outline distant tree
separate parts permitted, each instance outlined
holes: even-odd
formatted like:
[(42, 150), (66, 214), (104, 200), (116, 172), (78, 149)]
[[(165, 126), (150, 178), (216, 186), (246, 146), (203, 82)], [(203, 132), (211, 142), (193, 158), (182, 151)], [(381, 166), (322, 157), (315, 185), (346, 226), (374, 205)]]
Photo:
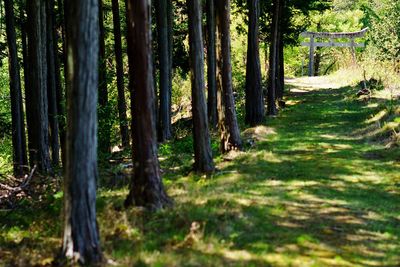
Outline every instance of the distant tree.
[(27, 24), (28, 46), (28, 62), (29, 66), (25, 75), (29, 75), (29, 86), (26, 86), (27, 123), (28, 125), (28, 139), (30, 159), (31, 166), (37, 164), (40, 171), (45, 173), (51, 170), (49, 147), (49, 140), (48, 131), (49, 127), (48, 116), (47, 74), (46, 31), (46, 1), (42, 0), (28, 0), (27, 7), (28, 20)]
[(280, 10), (281, 0), (274, 0), (273, 11), (273, 15), (271, 31), (271, 39), (270, 48), (269, 63), (270, 67), (269, 74), (269, 81), (270, 85), (269, 85), (267, 98), (268, 106), (267, 105), (268, 111), (268, 115), (272, 116), (277, 115), (278, 111), (276, 107), (276, 99), (278, 78), (277, 73), (278, 75), (279, 61), (278, 53), (279, 45), (279, 20)]
[(194, 167), (195, 171), (202, 173), (210, 173), (214, 171), (214, 166), (212, 156), (210, 137), (208, 124), (207, 111), (204, 89), (204, 61), (203, 42), (202, 25), (201, 20), (202, 16), (201, 7), (201, 0), (187, 0), (188, 15), (189, 21), (189, 34), (190, 56), (190, 61), (192, 73), (191, 75), (192, 93), (192, 105), (193, 127), (194, 150), (195, 154), (195, 160)]
[(223, 153), (242, 148), (242, 142), (240, 136), (240, 131), (238, 125), (235, 107), (235, 102), (233, 94), (232, 76), (231, 53), (230, 24), (230, 0), (218, 0), (216, 6), (217, 13), (218, 39), (218, 48), (217, 52), (218, 64), (218, 76), (219, 82), (217, 91), (217, 95), (218, 103), (217, 101), (219, 126), (221, 134), (221, 150)]
[[(55, 62), (56, 78), (56, 95), (59, 130), (61, 149), (61, 153), (62, 163), (65, 167), (66, 149), (66, 130), (65, 107), (65, 92), (61, 78), (61, 65), (63, 64), (64, 68), (63, 69), (64, 77), (66, 77), (67, 62), (66, 55), (66, 49), (65, 26), (65, 16), (64, 16), (66, 4), (64, 0), (57, 0), (57, 13), (53, 12), (55, 27), (53, 27), (54, 43), (54, 52), (56, 56), (54, 58)], [(61, 41), (61, 58), (59, 54), (58, 46)]]
[(5, 13), (6, 31), (9, 56), (10, 92), (11, 104), (12, 126), (13, 159), (14, 167), (14, 174), (17, 176), (23, 176), (23, 166), (27, 165), (26, 143), (24, 117), (20, 75), (18, 59), (16, 39), (15, 22), (13, 0), (4, 0)]
[(64, 183), (64, 232), (62, 256), (88, 266), (92, 266), (102, 261), (99, 233), (96, 218), (96, 181), (98, 176), (97, 163), (97, 116), (99, 36), (98, 0), (68, 0), (67, 21), (68, 57), (69, 61), (67, 73), (67, 91), (68, 103), (66, 173)]
[(218, 122), (217, 111), (217, 89), (216, 70), (217, 66), (216, 59), (216, 19), (215, 0), (207, 0), (206, 3), (207, 32), (207, 67), (208, 87), (208, 97), (207, 101), (209, 122), (212, 128), (216, 127)]
[(254, 126), (262, 122), (264, 118), (264, 102), (263, 91), (261, 81), (261, 71), (259, 49), (259, 0), (248, 0), (249, 15), (248, 32), (248, 47), (247, 52), (246, 75), (246, 98), (245, 107), (246, 111), (245, 120), (247, 124)]
[(114, 35), (114, 44), (116, 67), (117, 84), (118, 96), (118, 110), (119, 116), (120, 132), (122, 144), (123, 147), (129, 147), (129, 130), (126, 112), (125, 89), (124, 82), (123, 59), (122, 49), (121, 30), (119, 8), (119, 4), (118, 0), (112, 0), (113, 23)]
[(59, 72), (60, 71), (58, 63), (57, 47), (55, 34), (54, 13), (54, 0), (46, 0), (46, 40), (47, 48), (46, 46), (47, 56), (47, 85), (49, 118), (50, 134), (50, 146), (52, 151), (51, 156), (53, 166), (57, 166), (59, 163), (60, 148), (59, 137), (59, 131), (57, 99), (57, 90), (61, 90), (60, 88), (56, 88), (61, 86)]
[(172, 138), (171, 113), (171, 92), (169, 78), (170, 80), (170, 71), (171, 67), (170, 60), (169, 34), (168, 11), (168, 0), (158, 0), (155, 4), (158, 42), (157, 44), (158, 50), (159, 66), (160, 72), (159, 89), (159, 103), (158, 126), (158, 137), (159, 141), (164, 142), (164, 141)]
[(127, 20), (128, 34), (128, 51), (131, 95), (132, 123), (133, 157), (135, 169), (132, 176), (132, 180), (129, 194), (125, 202), (126, 206), (134, 205), (147, 207), (151, 209), (159, 209), (171, 204), (171, 200), (166, 193), (162, 182), (157, 154), (157, 148), (156, 125), (154, 103), (155, 94), (154, 90), (152, 57), (151, 48), (151, 0), (127, 0), (127, 10), (128, 16)]
[(106, 52), (105, 41), (105, 37), (103, 5), (103, 0), (99, 0), (99, 7), (98, 11), (99, 15), (99, 21), (100, 33), (99, 37), (100, 41), (99, 62), (100, 62), (99, 67), (99, 121), (99, 149), (101, 153), (106, 154), (110, 152), (111, 144), (110, 140), (111, 136), (110, 111), (109, 102), (107, 78)]

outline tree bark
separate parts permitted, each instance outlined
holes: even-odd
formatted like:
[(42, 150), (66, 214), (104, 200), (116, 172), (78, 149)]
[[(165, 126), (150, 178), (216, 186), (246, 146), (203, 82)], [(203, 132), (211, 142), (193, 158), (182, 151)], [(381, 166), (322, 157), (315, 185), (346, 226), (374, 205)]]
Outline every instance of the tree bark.
[(268, 105), (267, 104), (268, 111), (268, 115), (273, 116), (277, 115), (278, 111), (276, 107), (277, 83), (278, 63), (279, 36), (279, 20), (280, 0), (274, 0), (273, 10), (273, 14), (271, 32), (270, 56), (270, 60), (269, 83), (270, 85), (268, 89), (267, 99)]
[(28, 25), (28, 58), (29, 66), (28, 70), (29, 80), (29, 85), (25, 88), (27, 97), (26, 101), (27, 109), (28, 135), (30, 155), (30, 162), (31, 166), (38, 165), (39, 170), (45, 173), (49, 172), (51, 168), (49, 152), (48, 121), (47, 75), (46, 36), (46, 23), (45, 0), (27, 0)]
[(97, 165), (97, 104), (99, 40), (98, 0), (83, 1), (79, 0), (69, 0), (68, 9), (67, 35), (68, 41), (68, 59), (69, 63), (67, 73), (68, 111), (66, 173), (64, 184), (64, 235), (62, 253), (64, 257), (75, 260), (81, 264), (92, 266), (102, 261), (98, 228), (96, 220), (96, 182), (98, 174)]
[(154, 100), (155, 96), (153, 78), (153, 71), (151, 47), (151, 0), (128, 0), (128, 18), (127, 22), (128, 32), (128, 51), (130, 78), (132, 121), (133, 158), (135, 169), (133, 173), (130, 191), (125, 203), (126, 207), (132, 205), (143, 206), (153, 209), (160, 209), (171, 204), (171, 201), (165, 192), (161, 177), (157, 152), (157, 144)]
[(202, 16), (200, 0), (187, 0), (188, 15), (189, 21), (189, 36), (191, 69), (192, 99), (193, 134), (195, 158), (194, 169), (200, 173), (210, 173), (214, 171), (214, 165), (212, 157), (211, 145), (209, 131), (207, 113), (207, 109), (204, 90), (204, 59), (202, 29)]
[(123, 61), (122, 47), (120, 18), (119, 9), (119, 5), (118, 0), (112, 0), (113, 21), (114, 27), (114, 41), (116, 68), (117, 83), (118, 97), (118, 110), (119, 114), (120, 130), (122, 145), (125, 148), (129, 147), (129, 129), (126, 111), (125, 91), (124, 84)]
[(157, 32), (158, 42), (158, 53), (160, 74), (159, 85), (159, 109), (158, 138), (160, 142), (164, 142), (164, 141), (172, 138), (171, 123), (171, 92), (169, 87), (170, 83), (169, 81), (170, 77), (169, 71), (170, 67), (169, 43), (168, 30), (168, 5), (167, 0), (157, 0), (155, 5), (156, 13)]
[(276, 99), (281, 100), (282, 100), (284, 93), (284, 47), (282, 37), (283, 39), (282, 33), (280, 33), (279, 36), (279, 43), (277, 52), (277, 56), (278, 64), (277, 62), (278, 67), (276, 81), (277, 79), (277, 85)]
[(207, 0), (206, 4), (207, 10), (206, 9), (207, 23), (207, 67), (208, 89), (208, 97), (207, 101), (209, 122), (211, 127), (214, 128), (216, 127), (218, 121), (217, 110), (217, 92), (216, 69), (216, 35), (215, 4), (215, 0)]
[(218, 46), (218, 75), (219, 82), (217, 94), (218, 117), (221, 136), (221, 151), (224, 153), (233, 150), (240, 150), (242, 147), (242, 142), (240, 136), (240, 131), (238, 125), (235, 107), (235, 103), (233, 93), (232, 77), (231, 54), (230, 23), (230, 0), (219, 0), (216, 5), (217, 9), (217, 23), (219, 35)]
[(55, 37), (54, 12), (54, 0), (46, 0), (46, 20), (47, 45), (46, 49), (47, 53), (47, 76), (48, 102), (48, 106), (50, 133), (50, 145), (52, 153), (51, 154), (52, 162), (53, 166), (58, 166), (60, 158), (59, 157), (60, 150), (59, 137), (58, 115), (57, 102), (57, 86), (60, 86), (59, 77), (56, 77), (59, 70), (56, 66), (56, 56), (57, 58), (56, 49)]
[(168, 72), (169, 78), (169, 85), (168, 83), (169, 97), (170, 105), (172, 105), (172, 92), (173, 72), (173, 34), (174, 18), (173, 9), (174, 9), (173, 5), (172, 0), (167, 0), (167, 24), (168, 40), (168, 44), (169, 64)]
[(11, 109), (12, 121), (12, 132), (13, 154), (13, 168), (15, 176), (23, 176), (23, 168), (27, 163), (25, 132), (24, 115), (22, 98), (21, 85), (20, 72), (19, 68), (17, 46), (16, 42), (15, 21), (13, 5), (13, 0), (4, 0), (5, 10), (6, 31), (9, 54), (9, 64), (10, 86)]
[[(65, 20), (64, 11), (65, 1), (57, 0), (57, 7), (58, 5), (57, 13), (59, 17), (59, 21), (56, 20), (57, 16), (53, 13), (53, 20), (54, 24), (53, 31), (54, 46), (53, 46), (55, 57), (54, 57), (56, 81), (56, 99), (59, 134), (59, 139), (61, 151), (61, 157), (62, 165), (65, 166), (66, 154), (66, 133), (65, 104), (64, 89), (61, 78), (61, 64), (64, 64), (64, 77), (66, 77), (67, 62), (66, 55), (66, 49), (65, 26)], [(59, 56), (58, 45), (60, 38), (62, 47), (61, 56), (61, 61)], [(60, 29), (60, 34), (56, 31), (58, 26)]]
[(99, 106), (99, 149), (101, 153), (106, 154), (110, 153), (111, 143), (110, 139), (111, 135), (110, 112), (108, 95), (107, 82), (107, 70), (105, 50), (105, 36), (103, 12), (103, 0), (98, 0), (99, 2), (98, 8), (99, 18), (99, 27), (100, 31), (99, 40), (99, 48), (100, 46), (99, 55)]
[(260, 12), (259, 7), (259, 0), (248, 0), (249, 14), (248, 43), (246, 73), (246, 84), (245, 88), (246, 92), (246, 96), (245, 109), (246, 109), (245, 122), (252, 126), (262, 123), (264, 118), (264, 100), (261, 81), (261, 71), (259, 49), (259, 16)]

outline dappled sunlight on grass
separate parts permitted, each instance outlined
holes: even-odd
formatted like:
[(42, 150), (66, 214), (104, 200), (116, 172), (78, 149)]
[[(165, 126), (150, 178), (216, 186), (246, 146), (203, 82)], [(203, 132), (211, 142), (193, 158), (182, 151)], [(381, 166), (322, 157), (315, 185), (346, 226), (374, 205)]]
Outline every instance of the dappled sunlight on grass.
[[(400, 260), (400, 165), (396, 158), (397, 152), (388, 152), (381, 145), (368, 143), (354, 132), (374, 122), (373, 115), (378, 113), (378, 107), (348, 98), (356, 89), (349, 87), (330, 89), (319, 89), (327, 80), (305, 79), (291, 81), (291, 86), (308, 86), (299, 90), (292, 89), (286, 107), (277, 118), (268, 118), (267, 125), (248, 129), (243, 133), (244, 139), (254, 139), (254, 144), (245, 151), (217, 157), (218, 171), (210, 177), (201, 177), (189, 172), (192, 161), (190, 137), (165, 144), (160, 147), (165, 184), (175, 203), (173, 208), (152, 213), (140, 208), (125, 209), (122, 204), (128, 192), (127, 188), (116, 190), (102, 190), (97, 201), (99, 222), (103, 248), (106, 256), (120, 266), (337, 266), (400, 266)], [(61, 243), (61, 220), (53, 220), (61, 215), (61, 199), (51, 198), (51, 208), (39, 208), (35, 214), (11, 213), (7, 219), (1, 218), (0, 257), (10, 259), (13, 253), (34, 255), (28, 265), (43, 265), (55, 254)], [(214, 140), (213, 146), (214, 152), (219, 145)], [(327, 84), (323, 88), (333, 88)]]

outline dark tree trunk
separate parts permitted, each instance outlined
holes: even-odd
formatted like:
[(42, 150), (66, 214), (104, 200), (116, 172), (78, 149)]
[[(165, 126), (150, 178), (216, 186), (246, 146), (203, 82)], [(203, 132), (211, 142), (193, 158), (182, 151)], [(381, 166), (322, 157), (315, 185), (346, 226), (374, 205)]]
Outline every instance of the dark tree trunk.
[(114, 27), (114, 39), (115, 49), (116, 71), (117, 80), (118, 100), (118, 110), (119, 114), (120, 130), (122, 145), (124, 148), (129, 147), (129, 129), (126, 111), (125, 91), (124, 84), (123, 61), (122, 47), (120, 18), (119, 9), (119, 5), (118, 0), (112, 0), (113, 21)]
[[(66, 130), (65, 107), (65, 100), (61, 78), (61, 67), (59, 55), (58, 46), (59, 40), (61, 40), (62, 51), (61, 52), (61, 61), (64, 65), (64, 77), (66, 77), (66, 45), (65, 30), (64, 1), (60, 0), (57, 0), (57, 5), (58, 7), (57, 12), (59, 17), (59, 21), (57, 23), (56, 17), (53, 10), (53, 22), (55, 23), (55, 27), (53, 27), (53, 33), (54, 45), (53, 47), (55, 56), (54, 59), (55, 68), (56, 88), (56, 101), (58, 117), (59, 136), (59, 140), (61, 149), (61, 158), (63, 166), (65, 166), (66, 154)], [(57, 29), (58, 25), (60, 29), (60, 34), (58, 34)]]
[(105, 34), (103, 12), (103, 0), (99, 0), (99, 7), (98, 11), (99, 15), (99, 23), (100, 33), (99, 38), (100, 42), (99, 59), (99, 106), (100, 107), (99, 114), (99, 150), (104, 154), (110, 153), (111, 143), (110, 139), (111, 135), (110, 115), (110, 111), (108, 98), (107, 79), (107, 69), (105, 51)]
[(206, 9), (207, 23), (207, 61), (208, 93), (208, 97), (207, 101), (209, 122), (211, 127), (214, 128), (216, 127), (218, 119), (217, 114), (217, 92), (216, 69), (216, 31), (215, 8), (215, 0), (207, 0), (206, 4), (207, 10)]
[(264, 116), (264, 104), (261, 80), (261, 71), (259, 49), (259, 16), (260, 12), (259, 7), (259, 0), (248, 0), (249, 14), (248, 43), (246, 74), (246, 100), (245, 105), (246, 111), (245, 120), (247, 124), (254, 126), (263, 122)]
[(219, 36), (218, 45), (219, 43), (218, 52), (218, 61), (219, 83), (217, 93), (219, 127), (221, 132), (221, 151), (224, 153), (233, 150), (240, 150), (242, 147), (242, 143), (236, 115), (235, 104), (233, 93), (232, 75), (231, 56), (230, 22), (230, 0), (219, 0), (216, 5), (217, 15), (217, 21)]
[(96, 182), (98, 174), (97, 165), (97, 108), (99, 29), (98, 12), (98, 0), (83, 1), (79, 0), (69, 0), (68, 9), (67, 35), (68, 41), (68, 58), (70, 62), (67, 72), (68, 111), (66, 173), (64, 184), (64, 235), (62, 253), (64, 257), (75, 260), (84, 265), (91, 266), (102, 261), (99, 233), (96, 218)]
[(155, 2), (156, 14), (157, 29), (158, 45), (158, 53), (160, 74), (159, 87), (159, 101), (160, 103), (158, 119), (159, 119), (158, 126), (158, 137), (159, 141), (164, 142), (164, 141), (172, 138), (171, 125), (171, 92), (169, 87), (170, 83), (169, 81), (170, 77), (169, 68), (170, 70), (170, 63), (168, 29), (168, 5), (167, 0), (159, 0)]
[(189, 36), (191, 69), (192, 71), (191, 77), (192, 89), (192, 105), (193, 127), (194, 150), (195, 154), (195, 160), (194, 167), (195, 171), (202, 173), (210, 173), (214, 171), (208, 123), (206, 102), (204, 88), (204, 59), (202, 29), (202, 16), (200, 0), (187, 0), (188, 15), (189, 21)]
[(284, 91), (284, 49), (282, 32), (280, 32), (279, 37), (279, 44), (277, 54), (278, 65), (277, 76), (276, 81), (277, 79), (277, 86), (276, 99), (281, 100), (283, 99)]
[(171, 106), (172, 104), (172, 90), (173, 70), (173, 26), (174, 22), (173, 5), (172, 0), (167, 0), (167, 19), (168, 27), (167, 25), (168, 37), (168, 44), (169, 64), (168, 72), (169, 78), (169, 83), (168, 87), (169, 93), (169, 101)]
[(40, 171), (45, 173), (51, 170), (49, 150), (48, 125), (48, 109), (47, 86), (46, 26), (45, 0), (27, 0), (28, 24), (28, 59), (29, 65), (28, 69), (29, 81), (29, 85), (25, 88), (27, 96), (26, 102), (27, 108), (28, 135), (29, 139), (30, 161), (31, 165), (37, 164)]
[(273, 10), (273, 14), (271, 32), (270, 58), (269, 85), (267, 98), (268, 106), (268, 115), (273, 116), (277, 115), (278, 113), (276, 106), (277, 84), (278, 83), (277, 76), (279, 65), (278, 59), (279, 39), (279, 15), (280, 5), (281, 0), (274, 0)]
[(24, 116), (23, 107), (19, 66), (16, 41), (15, 22), (13, 4), (13, 0), (4, 0), (7, 41), (9, 53), (9, 64), (10, 86), (11, 109), (12, 121), (12, 133), (14, 174), (17, 176), (23, 176), (23, 168), (27, 163), (26, 144), (25, 135)]
[(57, 166), (60, 160), (59, 155), (60, 146), (59, 141), (58, 113), (57, 106), (57, 86), (60, 86), (59, 77), (56, 77), (59, 70), (56, 66), (56, 56), (57, 58), (56, 49), (55, 37), (54, 10), (54, 0), (46, 0), (46, 17), (47, 21), (46, 25), (47, 41), (47, 72), (48, 78), (47, 82), (48, 96), (48, 106), (50, 133), (50, 145), (52, 153), (52, 162), (53, 166)]
[[(19, 11), (20, 15), (21, 38), (22, 48), (23, 66), (24, 80), (24, 88), (26, 88), (29, 83), (28, 60), (27, 36), (26, 29), (27, 22), (25, 14), (26, 8), (26, 1), (22, 0), (20, 2), (20, 7)], [(27, 103), (26, 106), (26, 113), (30, 112), (29, 111), (28, 109), (29, 105)], [(26, 94), (26, 89), (25, 92)]]
[(150, 0), (128, 0), (128, 18), (127, 22), (128, 32), (128, 50), (130, 79), (132, 118), (132, 126), (133, 156), (135, 169), (132, 176), (130, 192), (125, 202), (126, 207), (132, 205), (143, 206), (153, 209), (159, 209), (171, 204), (171, 201), (165, 192), (161, 177), (157, 152), (157, 144), (154, 102), (155, 93), (154, 91), (152, 58), (151, 47), (151, 9)]

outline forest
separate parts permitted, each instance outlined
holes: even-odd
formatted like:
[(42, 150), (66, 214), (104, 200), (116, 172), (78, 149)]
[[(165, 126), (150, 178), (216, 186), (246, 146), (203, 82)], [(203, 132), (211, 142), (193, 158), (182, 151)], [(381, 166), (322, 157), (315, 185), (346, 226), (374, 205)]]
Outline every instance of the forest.
[(321, 266), (400, 266), (400, 2), (386, 0), (34, 0), (0, 0), (0, 266)]

